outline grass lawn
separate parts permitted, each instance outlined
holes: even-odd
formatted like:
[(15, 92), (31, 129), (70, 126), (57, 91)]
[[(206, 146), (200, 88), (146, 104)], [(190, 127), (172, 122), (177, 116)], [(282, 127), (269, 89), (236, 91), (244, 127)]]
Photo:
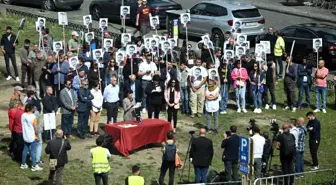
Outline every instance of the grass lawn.
[[(214, 143), (215, 154), (211, 168), (219, 171), (223, 171), (222, 152), (220, 145), (223, 138), (222, 133), (229, 129), (230, 125), (238, 125), (238, 135), (248, 136), (246, 129), (249, 119), (254, 118), (262, 129), (263, 132), (269, 132), (270, 127), (268, 123), (270, 119), (277, 119), (279, 124), (288, 123), (291, 118), (305, 117), (306, 112), (310, 111), (310, 109), (299, 110), (295, 113), (282, 110), (284, 101), (283, 84), (279, 83), (276, 87), (276, 94), (278, 105), (278, 110), (263, 110), (263, 114), (253, 114), (251, 109), (247, 114), (240, 113), (240, 114), (235, 113), (235, 109), (234, 105), (230, 105), (229, 115), (220, 115), (219, 120), (219, 135), (209, 134), (208, 137), (212, 139)], [(124, 180), (130, 172), (131, 164), (140, 164), (142, 169), (141, 173), (145, 178), (147, 184), (154, 184), (159, 175), (160, 161), (160, 157), (154, 156), (152, 150), (145, 151), (142, 149), (128, 157), (113, 156), (111, 162), (112, 169), (109, 173), (110, 184), (124, 184)], [(318, 113), (317, 118), (322, 122), (322, 137), (319, 152), (319, 160), (321, 168), (335, 168), (336, 164), (335, 145), (333, 144), (336, 132), (334, 103), (334, 90), (328, 91), (327, 106), (328, 114)], [(46, 180), (48, 175), (47, 165), (44, 165), (44, 171), (40, 172), (32, 172), (29, 170), (21, 170), (18, 164), (10, 160), (6, 153), (7, 142), (0, 142), (0, 149), (4, 151), (0, 157), (0, 184), (5, 185), (24, 184), (31, 185), (46, 184)], [(88, 153), (89, 147), (75, 153), (71, 151), (69, 155), (82, 156), (70, 160), (63, 172), (63, 184), (69, 185), (88, 184), (94, 184)], [(189, 140), (189, 135), (188, 130), (178, 128), (176, 136), (180, 153), (180, 157), (184, 160)], [(24, 30), (20, 35), (19, 48), (26, 37), (36, 42), (37, 37), (34, 24), (36, 20), (28, 19)], [(0, 17), (0, 24), (3, 31), (7, 25), (13, 26), (16, 33), (20, 18), (16, 17), (6, 16), (8, 18)], [(190, 118), (183, 115), (179, 115), (180, 120), (185, 119), (192, 123), (195, 130), (206, 123), (204, 118)], [(61, 40), (62, 36), (61, 27), (47, 23), (47, 27), (51, 28), (51, 34), (55, 40)], [(272, 168), (276, 170), (280, 169), (279, 157), (275, 156), (272, 162)], [(309, 170), (307, 167), (311, 160), (307, 144), (304, 158), (307, 163), (305, 170)], [(312, 91), (311, 96), (311, 103), (315, 105), (315, 96)], [(71, 143), (74, 146), (81, 145), (81, 141), (76, 140)], [(188, 168), (185, 168), (183, 180), (187, 179), (187, 174)], [(177, 174), (180, 174), (180, 169), (175, 175), (177, 183), (180, 179)], [(70, 29), (66, 33), (66, 38), (70, 38)], [(318, 177), (325, 180), (329, 177), (322, 175)], [(193, 168), (191, 168), (191, 181), (193, 178)], [(46, 155), (43, 156), (44, 161), (48, 160)], [(161, 150), (157, 146), (154, 150)], [(275, 151), (275, 155), (278, 155), (278, 151)], [(94, 145), (94, 141), (92, 141), (92, 146)]]

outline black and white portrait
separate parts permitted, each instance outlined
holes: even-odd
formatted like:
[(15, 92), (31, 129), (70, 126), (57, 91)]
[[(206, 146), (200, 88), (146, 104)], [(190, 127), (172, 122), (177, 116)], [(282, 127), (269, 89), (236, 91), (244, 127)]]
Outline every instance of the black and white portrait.
[(126, 48), (126, 54), (129, 56), (133, 56), (135, 53), (136, 55), (137, 47), (134, 43), (134, 45), (127, 45)]
[(160, 38), (160, 42), (162, 42), (166, 41), (166, 37), (165, 36), (161, 36)]
[(150, 45), (151, 49), (153, 49), (154, 51), (154, 49), (159, 47), (159, 40), (155, 38), (151, 38), (150, 41)]
[(122, 51), (118, 51), (116, 54), (116, 61), (118, 65), (119, 66), (122, 62), (123, 64), (124, 58), (124, 54), (126, 54)]
[(181, 24), (184, 26), (188, 26), (186, 25), (190, 23), (190, 13), (182, 13), (184, 14), (180, 14), (180, 18)]
[(242, 23), (239, 21), (235, 21), (233, 24), (233, 28), (235, 31), (239, 29), (241, 29)]
[(100, 18), (99, 21), (99, 28), (104, 31), (106, 31), (108, 26), (108, 18)]
[(161, 42), (162, 51), (166, 53), (171, 49), (171, 43), (168, 41), (163, 41), (165, 42)]
[(85, 40), (87, 43), (91, 43), (91, 42), (94, 38), (94, 32), (87, 32), (89, 33), (85, 33)]
[(72, 57), (69, 59), (69, 62), (70, 68), (75, 69), (76, 69), (78, 62), (78, 57), (76, 56)]
[(91, 22), (92, 24), (92, 19), (91, 15), (86, 15), (84, 16), (83, 17), (83, 24), (88, 27), (90, 24)]
[(228, 61), (234, 57), (234, 51), (232, 50), (225, 50), (224, 55), (224, 59)]
[(314, 52), (321, 52), (322, 50), (322, 38), (316, 38), (318, 39), (313, 39), (313, 46)]
[(243, 46), (246, 47), (247, 37), (247, 35), (237, 34), (237, 42), (239, 46)]
[(235, 51), (237, 57), (240, 58), (244, 55), (245, 55), (246, 51), (245, 52), (245, 47), (241, 46), (239, 46), (234, 49), (236, 49), (236, 53)]
[(121, 6), (120, 9), (120, 18), (123, 19), (130, 19), (130, 6)]
[(68, 21), (67, 14), (66, 12), (58, 12), (58, 21), (59, 25), (68, 25)]
[(150, 25), (152, 29), (158, 29), (160, 26), (159, 17), (157, 16), (154, 16), (150, 17)]
[(113, 39), (104, 39), (104, 47), (105, 51), (109, 51), (113, 46)]
[(151, 49), (150, 44), (150, 38), (145, 38), (144, 41), (144, 46), (147, 50)]
[(174, 47), (177, 47), (177, 38), (169, 38), (168, 41), (170, 41), (172, 49)]
[(209, 69), (208, 72), (208, 76), (210, 80), (218, 81), (219, 77), (218, 73), (216, 68), (212, 68), (214, 69)]
[(53, 42), (53, 51), (57, 53), (61, 50), (63, 49), (62, 42), (63, 41), (56, 41), (58, 42)]
[(210, 41), (209, 35), (204, 35), (201, 37), (204, 44), (204, 45), (208, 46), (208, 42)]
[(213, 42), (212, 41), (208, 41), (208, 43), (207, 44), (203, 44), (208, 48), (211, 49), (215, 48), (213, 46)]
[(255, 51), (256, 61), (265, 61), (266, 57), (265, 49), (263, 44), (256, 44)]
[(102, 49), (96, 49), (92, 51), (93, 55), (93, 59), (97, 61), (98, 61), (102, 60), (103, 54), (103, 53)]
[(46, 19), (41, 17), (38, 17), (37, 23), (38, 21), (38, 27), (41, 28), (45, 28)]
[(245, 45), (246, 50), (249, 50), (250, 48), (250, 41), (246, 41), (246, 47)]
[(129, 33), (122, 33), (121, 38), (121, 42), (122, 44), (126, 44), (131, 42), (131, 34)]
[(271, 52), (270, 41), (260, 41), (260, 44), (262, 44), (264, 48), (264, 52), (267, 54), (270, 54)]

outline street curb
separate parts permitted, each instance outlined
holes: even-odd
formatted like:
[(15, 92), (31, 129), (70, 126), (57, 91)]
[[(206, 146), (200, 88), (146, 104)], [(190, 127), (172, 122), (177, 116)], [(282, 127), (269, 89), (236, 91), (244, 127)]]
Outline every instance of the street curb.
[(284, 8), (278, 6), (284, 6), (282, 5), (277, 6), (279, 7), (272, 5), (271, 6), (267, 5), (258, 3), (253, 3), (253, 5), (260, 9), (265, 10), (292, 15), (301, 17), (315, 19), (315, 20), (319, 20), (331, 23), (336, 23), (336, 20), (332, 13), (330, 16), (317, 13), (312, 13), (305, 11), (301, 11), (290, 7), (286, 7)]

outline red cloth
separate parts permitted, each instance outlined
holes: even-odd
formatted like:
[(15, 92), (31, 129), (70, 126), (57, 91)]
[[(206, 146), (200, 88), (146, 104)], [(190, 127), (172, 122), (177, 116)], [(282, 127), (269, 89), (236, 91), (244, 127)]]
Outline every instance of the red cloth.
[(8, 109), (8, 113), (9, 125), (9, 129), (12, 133), (14, 130), (14, 126), (16, 111), (17, 110), (13, 108), (9, 108), (11, 109)]
[[(129, 151), (131, 151), (151, 143), (158, 143), (163, 142), (167, 140), (166, 136), (168, 131), (172, 130), (171, 123), (163, 120), (155, 119), (146, 119), (142, 121), (142, 124), (139, 124), (135, 121), (131, 121), (123, 122), (112, 124), (105, 124), (105, 133), (106, 133), (112, 136), (114, 145), (122, 155), (127, 156), (129, 155)], [(137, 125), (138, 126), (126, 128), (119, 126), (127, 124)]]
[(14, 131), (17, 133), (22, 133), (22, 122), (21, 118), (23, 113), (24, 113), (24, 110), (19, 108), (20, 109), (17, 109), (15, 117), (14, 126)]

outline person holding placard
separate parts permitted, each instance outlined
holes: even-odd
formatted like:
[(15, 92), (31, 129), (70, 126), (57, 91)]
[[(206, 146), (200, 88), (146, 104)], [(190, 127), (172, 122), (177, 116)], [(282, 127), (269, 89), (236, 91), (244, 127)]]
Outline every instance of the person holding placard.
[[(316, 110), (315, 108), (314, 112), (320, 112), (320, 108), (322, 108), (322, 112), (325, 113), (326, 113), (326, 105), (327, 87), (327, 78), (329, 71), (325, 66), (325, 64), (324, 60), (320, 60), (319, 63), (318, 68), (315, 73), (315, 86), (316, 104)], [(320, 97), (322, 98), (322, 102), (320, 101)]]
[(245, 95), (246, 89), (246, 85), (248, 78), (248, 74), (246, 69), (241, 66), (241, 61), (236, 61), (236, 66), (231, 73), (232, 81), (233, 79), (233, 85), (235, 90), (237, 109), (237, 113), (241, 113), (242, 112), (247, 113), (247, 111), (245, 107), (246, 106)]
[[(32, 85), (33, 81), (33, 71), (32, 60), (31, 62), (28, 58), (29, 53), (31, 52), (30, 41), (31, 40), (27, 39), (24, 42), (24, 46), (19, 50), (19, 54), (21, 62), (21, 83), (23, 87), (27, 86), (28, 85)], [(26, 82), (27, 79), (27, 84)]]
[(228, 101), (229, 91), (233, 83), (232, 76), (231, 78), (231, 73), (234, 67), (231, 61), (231, 59), (227, 60), (223, 60), (223, 62), (221, 62), (219, 67), (218, 68), (219, 77), (220, 83), (220, 89), (221, 87), (220, 93), (221, 97), (220, 106), (220, 114), (227, 114), (227, 107)]
[(309, 108), (310, 106), (310, 97), (312, 81), (312, 75), (311, 77), (312, 71), (312, 67), (311, 65), (307, 63), (307, 59), (303, 59), (302, 63), (298, 65), (297, 74), (298, 74), (297, 83), (299, 91), (298, 94), (298, 104), (297, 102), (298, 109), (302, 109), (303, 97), (304, 93), (306, 98), (306, 103)]
[(284, 82), (284, 89), (287, 100), (287, 105), (285, 108), (285, 110), (287, 110), (291, 109), (293, 111), (291, 112), (296, 112), (296, 98), (295, 93), (296, 95), (295, 88), (296, 90), (297, 71), (297, 65), (293, 63), (293, 61), (288, 57), (287, 56), (286, 62), (287, 62), (285, 75)]
[(78, 69), (78, 75), (75, 76), (73, 80), (73, 85), (72, 85), (75, 96), (77, 97), (78, 92), (82, 85), (81, 86), (81, 81), (88, 79), (86, 78), (86, 74), (84, 70), (80, 69), (79, 71)]
[(142, 36), (143, 36), (150, 32), (150, 17), (152, 17), (151, 10), (151, 9), (147, 4), (147, 0), (143, 0), (142, 2), (142, 6), (141, 6), (137, 9), (136, 22), (136, 26), (140, 26), (140, 32)]
[(72, 38), (68, 41), (68, 45), (69, 51), (73, 53), (73, 55), (77, 55), (77, 52), (80, 48), (80, 42), (79, 44), (78, 38), (79, 34), (75, 31), (73, 31), (71, 35), (72, 35)]
[[(53, 94), (53, 90), (51, 86), (48, 86), (46, 89), (46, 93), (42, 100), (43, 110), (43, 115), (48, 114), (56, 114), (58, 107), (59, 102), (57, 102), (57, 100), (55, 96)], [(45, 134), (46, 140), (50, 140), (52, 139), (51, 135), (52, 136), (55, 130), (56, 129), (52, 129), (48, 130), (45, 130)], [(44, 119), (44, 125), (48, 124), (52, 124), (50, 123), (46, 123)], [(51, 125), (48, 126), (51, 127)], [(56, 126), (56, 123), (55, 124)]]
[(64, 88), (64, 86), (67, 74), (69, 73), (70, 67), (68, 62), (63, 62), (65, 61), (65, 57), (63, 52), (59, 52), (57, 61), (60, 61), (55, 63), (51, 71), (54, 76), (54, 86), (53, 88), (56, 92), (56, 97), (60, 97), (59, 96), (60, 91)]

